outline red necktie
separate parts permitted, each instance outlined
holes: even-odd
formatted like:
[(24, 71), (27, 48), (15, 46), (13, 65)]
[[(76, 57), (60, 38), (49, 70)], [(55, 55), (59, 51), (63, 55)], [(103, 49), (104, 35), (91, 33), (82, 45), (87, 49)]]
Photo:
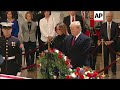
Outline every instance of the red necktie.
[(74, 16), (72, 16), (72, 22), (74, 22)]
[(72, 42), (72, 46), (73, 46), (75, 42), (75, 38), (77, 37), (73, 37)]

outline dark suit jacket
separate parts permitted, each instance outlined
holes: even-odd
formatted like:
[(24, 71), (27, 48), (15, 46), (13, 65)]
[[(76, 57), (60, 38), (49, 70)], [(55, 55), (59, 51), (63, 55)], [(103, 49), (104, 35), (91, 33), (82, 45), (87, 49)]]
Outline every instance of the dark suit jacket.
[[(113, 45), (114, 44), (113, 46), (116, 45), (116, 41), (118, 36), (118, 31), (119, 29), (118, 24), (112, 21), (111, 28), (111, 39), (109, 39), (114, 41)], [(106, 22), (102, 24), (100, 30), (100, 38), (106, 40), (104, 41), (109, 41), (107, 34), (107, 22)]]
[(64, 38), (67, 36), (64, 34), (60, 35), (59, 35), (54, 38), (52, 42), (52, 47), (58, 49), (58, 50), (63, 52), (63, 50), (64, 42), (63, 44)]
[(75, 42), (75, 43), (72, 47), (71, 45), (73, 36), (71, 35), (66, 36), (65, 40), (64, 41), (64, 49), (63, 53), (67, 56), (68, 56), (68, 57), (71, 61), (71, 65), (72, 63), (73, 68), (79, 67), (80, 65), (80, 67), (84, 65), (87, 66), (89, 66), (89, 51), (91, 47), (91, 45), (90, 38), (86, 36), (82, 33), (80, 35)]
[[(71, 34), (70, 27), (69, 28), (70, 22), (70, 15), (65, 17), (64, 17), (63, 21), (66, 25), (68, 29), (68, 33)], [(83, 25), (83, 21), (81, 16), (77, 15), (74, 17), (76, 17), (76, 21), (80, 21), (82, 28), (82, 32), (85, 33), (84, 30)]]

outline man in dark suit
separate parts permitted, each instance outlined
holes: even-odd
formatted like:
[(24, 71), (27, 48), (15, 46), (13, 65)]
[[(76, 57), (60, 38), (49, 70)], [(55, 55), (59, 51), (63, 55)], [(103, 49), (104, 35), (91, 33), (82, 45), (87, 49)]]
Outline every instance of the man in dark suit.
[[(100, 32), (100, 38), (103, 39), (104, 39), (105, 43), (115, 50), (116, 44), (116, 40), (118, 36), (118, 32), (119, 28), (117, 23), (113, 22), (112, 19), (113, 15), (112, 12), (108, 12), (106, 15), (106, 18), (107, 22), (106, 22), (101, 25)], [(116, 61), (116, 55), (110, 51), (109, 50), (105, 45), (104, 48), (104, 68), (109, 65), (109, 52), (111, 57), (111, 61), (112, 63), (115, 59)], [(113, 66), (112, 64), (112, 71), (113, 75), (116, 75), (116, 62)], [(108, 77), (108, 70), (106, 70), (105, 69), (104, 74), (107, 74)]]
[(90, 65), (89, 58), (89, 51), (91, 47), (91, 45), (90, 38), (85, 35), (81, 32), (81, 25), (79, 21), (75, 21), (70, 24), (71, 34), (67, 36), (66, 37), (64, 41), (64, 49), (63, 53), (71, 60), (71, 65), (72, 63), (73, 68), (85, 66), (89, 66)]
[(72, 23), (71, 22), (75, 21), (79, 21), (81, 23), (82, 31), (84, 34), (85, 32), (83, 27), (83, 23), (82, 16), (76, 15), (76, 11), (71, 11), (69, 12), (70, 14), (71, 15), (64, 17), (63, 21), (66, 25), (68, 29), (68, 33), (71, 34), (70, 27), (68, 26)]

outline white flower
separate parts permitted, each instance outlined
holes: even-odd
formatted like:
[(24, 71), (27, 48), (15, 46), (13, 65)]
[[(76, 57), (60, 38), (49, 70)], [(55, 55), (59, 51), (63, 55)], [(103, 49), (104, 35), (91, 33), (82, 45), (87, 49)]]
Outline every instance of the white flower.
[(45, 53), (48, 53), (48, 50), (44, 50)]
[(56, 77), (58, 76), (53, 76), (54, 79), (58, 78)]
[(90, 73), (90, 71), (87, 71), (87, 73)]
[(78, 77), (73, 73), (71, 73), (71, 76), (74, 78)]
[(88, 72), (85, 72), (85, 74), (86, 76)]
[(72, 70), (73, 69), (69, 68), (69, 71), (72, 72)]
[(90, 72), (90, 71), (86, 71), (85, 74), (86, 76), (88, 72), (89, 74)]
[(88, 79), (90, 78), (86, 76), (84, 79)]
[(93, 73), (93, 71), (89, 72), (92, 73)]
[(64, 56), (64, 60), (66, 61), (67, 57), (68, 56)]
[(59, 53), (59, 50), (55, 49), (55, 52), (58, 53)]
[(97, 79), (100, 79), (98, 76)]
[(86, 75), (82, 75), (85, 77), (86, 77)]

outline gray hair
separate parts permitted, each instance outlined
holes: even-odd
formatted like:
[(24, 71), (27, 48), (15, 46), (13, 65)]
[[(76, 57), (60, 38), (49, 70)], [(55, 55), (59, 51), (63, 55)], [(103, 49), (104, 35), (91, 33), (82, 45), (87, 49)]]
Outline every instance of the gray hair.
[(75, 22), (71, 22), (70, 27), (75, 26), (78, 28), (81, 28), (82, 31), (81, 24), (79, 21), (73, 21)]

